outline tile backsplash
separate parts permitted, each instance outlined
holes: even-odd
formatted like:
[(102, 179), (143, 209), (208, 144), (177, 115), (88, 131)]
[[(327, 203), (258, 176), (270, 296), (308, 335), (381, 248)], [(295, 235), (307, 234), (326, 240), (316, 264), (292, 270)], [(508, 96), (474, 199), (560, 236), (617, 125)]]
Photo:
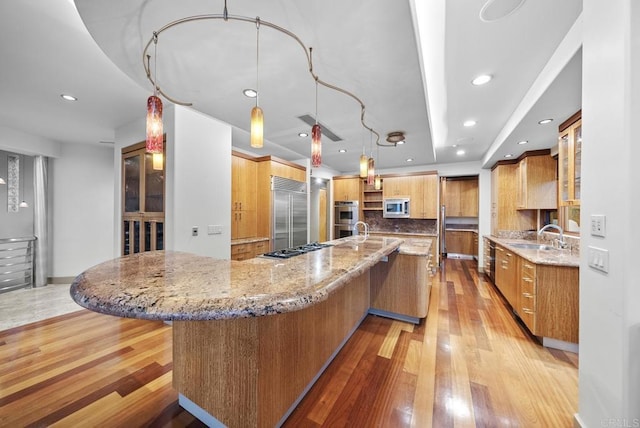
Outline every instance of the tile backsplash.
[(384, 218), (381, 211), (370, 211), (365, 213), (363, 221), (368, 223), (371, 231), (380, 232), (413, 233), (436, 234), (438, 233), (438, 229), (437, 220), (433, 219), (400, 219)]

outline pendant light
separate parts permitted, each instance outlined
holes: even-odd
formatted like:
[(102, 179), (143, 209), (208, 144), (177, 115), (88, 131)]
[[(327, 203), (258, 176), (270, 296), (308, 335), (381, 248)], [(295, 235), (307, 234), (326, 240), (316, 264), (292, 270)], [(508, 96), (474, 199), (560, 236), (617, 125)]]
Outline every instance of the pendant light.
[[(376, 190), (380, 190), (381, 188), (381, 177), (379, 173), (378, 171), (378, 173), (375, 177), (374, 184), (374, 189)], [(379, 163), (379, 146), (376, 147), (377, 151), (377, 152), (376, 156)]]
[(157, 159), (159, 154), (160, 160), (163, 153), (163, 130), (162, 113), (163, 107), (161, 99), (158, 96), (157, 73), (157, 33), (154, 32), (154, 70), (155, 78), (153, 95), (148, 98), (147, 103), (146, 134), (146, 152), (154, 155), (154, 164), (157, 163)]
[(313, 125), (311, 133), (312, 135), (311, 156), (312, 160), (312, 167), (317, 168), (321, 166), (321, 127), (318, 123), (317, 119), (318, 115), (317, 116), (318, 107), (317, 109), (318, 101), (318, 82), (316, 77), (316, 89), (315, 120), (315, 124)]
[(364, 132), (362, 135), (362, 153), (360, 157), (360, 163), (359, 161), (360, 171), (360, 175), (359, 173), (360, 178), (367, 178), (368, 168), (368, 159), (365, 153), (365, 149)]
[(375, 173), (374, 160), (372, 152), (372, 134), (371, 132), (370, 139), (370, 156), (368, 160), (367, 177), (367, 185), (374, 185), (375, 177)]
[[(23, 195), (24, 195), (24, 171), (23, 173), (24, 167), (24, 156), (21, 156), (19, 165), (22, 164), (22, 167), (19, 167), (20, 181), (19, 191), (21, 187)], [(29, 206), (25, 199), (23, 199), (19, 204), (19, 208), (28, 208)]]
[(250, 136), (250, 145), (254, 148), (263, 148), (263, 124), (264, 122), (262, 109), (259, 106), (259, 40), (260, 18), (256, 16), (256, 30), (257, 28), (256, 49), (256, 105), (251, 109)]
[(0, 185), (6, 185), (6, 181), (1, 177), (0, 178)]

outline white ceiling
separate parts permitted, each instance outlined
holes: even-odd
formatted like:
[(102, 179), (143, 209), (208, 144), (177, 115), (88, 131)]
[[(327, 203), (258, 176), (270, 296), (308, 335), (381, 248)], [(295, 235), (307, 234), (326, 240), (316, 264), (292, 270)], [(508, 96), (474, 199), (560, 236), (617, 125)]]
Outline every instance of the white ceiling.
[[(581, 107), (581, 59), (579, 50), (579, 26), (572, 28), (582, 9), (582, 0), (529, 0), (509, 16), (494, 22), (483, 22), (478, 16), (486, 0), (445, 1), (399, 0), (354, 0), (272, 1), (228, 0), (229, 14), (261, 18), (294, 32), (308, 46), (313, 47), (314, 69), (320, 78), (354, 93), (366, 104), (365, 121), (384, 137), (391, 131), (405, 131), (407, 144), (393, 148), (380, 148), (378, 165), (384, 169), (406, 166), (410, 156), (414, 166), (476, 160), (488, 167), (508, 153), (519, 155), (522, 151), (554, 146), (559, 124)], [(0, 125), (59, 141), (90, 144), (113, 140), (115, 129), (143, 115), (152, 86), (145, 78), (141, 51), (156, 29), (172, 20), (195, 14), (222, 14), (223, 0), (76, 0), (79, 14), (71, 0), (23, 0), (0, 2), (0, 50), (3, 60), (0, 83)], [(249, 113), (254, 101), (243, 96), (242, 89), (255, 86), (255, 24), (214, 20), (178, 26), (159, 36), (157, 73), (161, 89), (177, 99), (191, 102), (196, 109), (234, 125), (235, 147), (248, 149)], [(311, 142), (296, 135), (309, 129), (297, 116), (315, 113), (315, 84), (307, 70), (306, 59), (301, 47), (280, 33), (262, 25), (260, 32), (260, 103), (265, 113), (265, 148), (253, 152), (278, 156), (291, 160), (309, 157)], [(364, 143), (369, 153), (370, 135), (359, 125), (360, 109), (355, 100), (320, 86), (318, 93), (318, 120), (344, 140), (336, 143), (323, 137), (323, 164), (342, 172), (354, 172)], [(491, 73), (495, 79), (484, 87), (473, 87), (469, 81), (480, 73)], [(79, 98), (74, 104), (61, 100), (60, 93), (69, 93)], [(474, 128), (462, 128), (462, 121), (472, 118), (479, 122)], [(555, 120), (545, 127), (536, 124), (546, 116)], [(522, 138), (530, 141), (522, 147), (514, 143)], [(461, 147), (467, 152), (463, 157), (454, 153)], [(497, 5), (515, 0), (489, 0)]]

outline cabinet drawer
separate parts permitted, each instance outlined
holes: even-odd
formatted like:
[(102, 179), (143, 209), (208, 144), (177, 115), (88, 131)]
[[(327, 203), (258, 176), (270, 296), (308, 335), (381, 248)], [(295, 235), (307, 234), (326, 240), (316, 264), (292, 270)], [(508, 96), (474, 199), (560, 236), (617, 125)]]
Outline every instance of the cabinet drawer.
[(535, 265), (532, 264), (527, 262), (523, 262), (522, 265), (522, 275), (532, 279), (535, 279), (535, 274), (536, 272)]
[(530, 294), (534, 296), (536, 295), (536, 284), (534, 280), (530, 278), (523, 277), (520, 283), (521, 285), (521, 292)]
[(520, 304), (521, 306), (521, 311), (518, 312), (535, 312), (536, 310), (536, 302), (535, 295), (529, 293), (523, 292), (521, 296)]
[(249, 253), (251, 250), (251, 244), (237, 244), (231, 246), (231, 256), (245, 253)]
[(535, 311), (534, 311), (523, 309), (518, 312), (520, 313), (519, 314), (521, 319), (531, 332), (535, 335), (536, 333), (536, 320)]
[(262, 242), (257, 242), (253, 244), (254, 248), (254, 253), (255, 255), (259, 255), (263, 254), (268, 251), (267, 246), (268, 242), (266, 241), (260, 241)]

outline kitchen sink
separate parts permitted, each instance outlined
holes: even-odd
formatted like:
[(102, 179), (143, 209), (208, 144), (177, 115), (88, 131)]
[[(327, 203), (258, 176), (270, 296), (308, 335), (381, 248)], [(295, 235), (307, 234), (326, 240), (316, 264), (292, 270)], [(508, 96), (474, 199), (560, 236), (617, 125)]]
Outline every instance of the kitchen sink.
[(547, 245), (543, 244), (531, 243), (513, 243), (508, 245), (517, 248), (525, 249), (538, 250), (552, 250), (556, 249), (552, 246)]

